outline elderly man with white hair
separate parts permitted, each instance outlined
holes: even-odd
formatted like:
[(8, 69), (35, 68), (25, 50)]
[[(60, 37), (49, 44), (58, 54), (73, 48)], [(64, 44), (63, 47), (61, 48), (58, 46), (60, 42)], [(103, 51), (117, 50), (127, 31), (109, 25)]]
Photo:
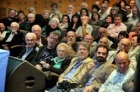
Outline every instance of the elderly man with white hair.
[(36, 36), (37, 40), (36, 38), (36, 43), (40, 46), (47, 45), (47, 42), (45, 38), (41, 36), (42, 29), (41, 28), (39, 25), (35, 25), (33, 26), (32, 27), (32, 31)]
[(12, 51), (13, 46), (17, 45), (21, 45), (24, 40), (24, 34), (23, 33), (19, 31), (19, 24), (16, 22), (12, 22), (10, 26), (11, 30), (9, 34), (8, 32), (5, 37), (0, 43), (0, 47), (3, 49), (10, 50), (10, 52), (11, 50), (10, 55), (15, 56), (17, 55), (19, 51)]

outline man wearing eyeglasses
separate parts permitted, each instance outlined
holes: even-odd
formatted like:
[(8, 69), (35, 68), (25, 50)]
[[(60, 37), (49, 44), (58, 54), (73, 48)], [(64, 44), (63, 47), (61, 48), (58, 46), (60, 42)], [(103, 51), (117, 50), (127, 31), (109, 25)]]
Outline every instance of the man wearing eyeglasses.
[(32, 62), (32, 64), (36, 66), (37, 68), (41, 70), (41, 64), (39, 62), (43, 61), (47, 62), (48, 59), (51, 59), (56, 56), (56, 47), (59, 42), (60, 36), (58, 35), (60, 34), (55, 31), (54, 31), (52, 32), (51, 32), (49, 36), (47, 38), (47, 45), (40, 47), (39, 51), (34, 58)]

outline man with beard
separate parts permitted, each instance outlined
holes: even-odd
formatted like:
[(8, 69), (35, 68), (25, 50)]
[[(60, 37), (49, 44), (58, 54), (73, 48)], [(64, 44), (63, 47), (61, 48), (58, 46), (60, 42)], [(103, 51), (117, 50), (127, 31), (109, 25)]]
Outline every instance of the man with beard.
[(96, 50), (95, 57), (94, 67), (93, 68), (89, 67), (88, 67), (90, 71), (86, 71), (89, 72), (85, 74), (85, 78), (83, 79), (87, 79), (88, 77), (88, 81), (85, 83), (84, 87), (79, 88), (81, 87), (79, 87), (71, 90), (70, 92), (90, 92), (95, 91), (93, 92), (98, 92), (98, 90), (100, 87), (106, 80), (110, 74), (115, 68), (112, 64), (109, 64), (106, 60), (106, 58), (108, 54), (108, 49), (107, 47), (103, 45), (99, 45)]
[(57, 31), (52, 31), (54, 32), (51, 32), (49, 36), (47, 38), (47, 45), (45, 46), (40, 47), (39, 51), (38, 52), (31, 63), (34, 64), (39, 70), (41, 67), (41, 66), (40, 62), (43, 61), (47, 62), (48, 59), (53, 59), (53, 56), (54, 58), (57, 54), (56, 53), (56, 47), (59, 42), (60, 38), (59, 33), (55, 32)]

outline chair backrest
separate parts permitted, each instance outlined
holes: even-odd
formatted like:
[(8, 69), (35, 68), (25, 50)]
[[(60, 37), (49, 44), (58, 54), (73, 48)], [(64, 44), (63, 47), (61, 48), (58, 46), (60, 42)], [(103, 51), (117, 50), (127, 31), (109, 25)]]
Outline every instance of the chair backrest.
[(94, 38), (96, 38), (98, 33), (98, 28), (99, 30), (100, 26), (93, 26), (93, 30), (91, 34), (93, 37)]
[(131, 31), (133, 24), (127, 23), (123, 23), (125, 24), (127, 28), (127, 32), (129, 33)]

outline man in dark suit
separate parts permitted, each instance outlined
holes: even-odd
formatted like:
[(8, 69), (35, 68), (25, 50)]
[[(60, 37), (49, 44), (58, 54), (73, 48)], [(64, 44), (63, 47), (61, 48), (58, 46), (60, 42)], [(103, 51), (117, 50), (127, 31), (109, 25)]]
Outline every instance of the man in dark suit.
[(34, 57), (38, 51), (39, 49), (38, 45), (36, 43), (36, 35), (33, 33), (27, 33), (25, 37), (26, 46), (23, 48), (18, 57), (24, 60), (28, 60), (26, 61), (31, 62)]
[(15, 46), (22, 45), (22, 43), (24, 40), (24, 34), (23, 33), (19, 31), (19, 24), (16, 22), (12, 22), (10, 28), (11, 28), (11, 32), (6, 34), (5, 38), (0, 42), (0, 47), (3, 49), (10, 50), (10, 55), (15, 56), (16, 56), (20, 53), (18, 52), (22, 49), (14, 49)]

